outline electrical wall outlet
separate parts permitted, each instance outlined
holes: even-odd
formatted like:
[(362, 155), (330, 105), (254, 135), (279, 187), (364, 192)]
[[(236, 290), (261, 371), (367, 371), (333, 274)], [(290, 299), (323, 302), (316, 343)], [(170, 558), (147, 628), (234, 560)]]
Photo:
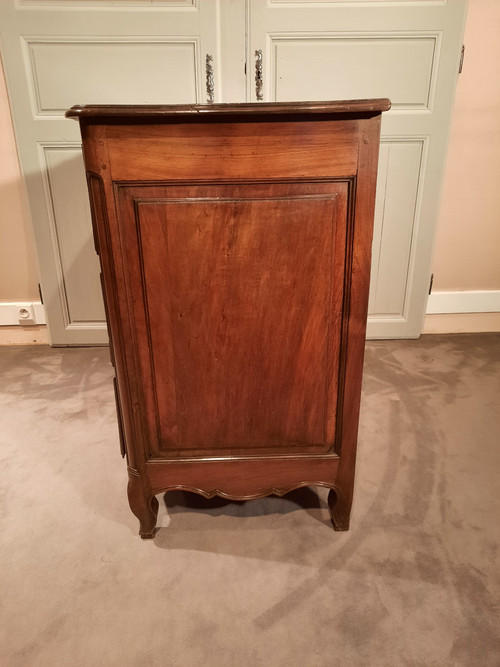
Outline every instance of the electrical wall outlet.
[(36, 319), (33, 306), (32, 304), (19, 304), (13, 307), (16, 309), (15, 315), (20, 325), (26, 326), (27, 325), (36, 325)]

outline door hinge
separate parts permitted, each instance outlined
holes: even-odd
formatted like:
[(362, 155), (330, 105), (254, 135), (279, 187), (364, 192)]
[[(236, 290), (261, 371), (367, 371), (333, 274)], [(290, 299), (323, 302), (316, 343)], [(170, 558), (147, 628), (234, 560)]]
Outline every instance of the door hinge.
[(461, 53), (459, 65), (459, 74), (462, 73), (463, 67), (464, 58), (465, 52), (465, 45), (463, 44), (461, 49)]
[(244, 73), (246, 77), (247, 71), (247, 64), (245, 61), (244, 66)]
[(42, 290), (41, 285), (42, 284), (38, 283), (38, 289), (40, 297), (40, 300), (42, 305), (44, 304)]
[(434, 274), (431, 274), (429, 288), (428, 294), (431, 295), (432, 291), (433, 284)]

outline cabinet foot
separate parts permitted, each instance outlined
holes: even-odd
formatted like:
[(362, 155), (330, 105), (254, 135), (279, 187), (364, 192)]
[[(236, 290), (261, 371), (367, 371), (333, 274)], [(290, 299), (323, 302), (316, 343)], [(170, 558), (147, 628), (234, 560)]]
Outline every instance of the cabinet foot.
[(335, 489), (331, 489), (328, 496), (328, 503), (333, 527), (335, 531), (345, 531), (349, 530), (351, 503), (344, 498), (339, 490)]
[(129, 504), (134, 515), (139, 519), (140, 525), (139, 534), (142, 539), (150, 539), (155, 536), (156, 528), (156, 523), (159, 505), (158, 501), (152, 493), (149, 482), (134, 471), (129, 470), (129, 480), (127, 489)]

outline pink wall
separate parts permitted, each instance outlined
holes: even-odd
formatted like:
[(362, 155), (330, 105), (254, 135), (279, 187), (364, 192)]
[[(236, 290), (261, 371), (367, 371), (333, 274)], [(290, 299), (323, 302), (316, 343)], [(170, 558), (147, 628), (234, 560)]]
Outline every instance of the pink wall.
[(458, 80), (447, 161), (444, 179), (433, 266), (435, 290), (445, 291), (458, 290), (500, 290), (500, 0), (470, 0), (464, 39), (466, 50), (463, 71)]
[(24, 191), (21, 184), (21, 178), (3, 72), (0, 65), (0, 301), (22, 301), (39, 300), (38, 289), (38, 272), (32, 227)]

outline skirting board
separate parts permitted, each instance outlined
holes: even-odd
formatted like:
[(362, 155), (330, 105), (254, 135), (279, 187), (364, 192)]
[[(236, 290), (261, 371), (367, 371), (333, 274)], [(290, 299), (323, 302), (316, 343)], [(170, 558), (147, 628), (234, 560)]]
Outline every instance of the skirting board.
[[(17, 302), (6, 302), (0, 303), (0, 345), (4, 346), (17, 345), (30, 345), (49, 344), (49, 339), (44, 308), (41, 302), (32, 301), (28, 302), (19, 301)], [(27, 311), (23, 313), (27, 316), (24, 320), (19, 315), (20, 310)]]
[(493, 313), (500, 312), (500, 290), (487, 290), (481, 291), (462, 291), (434, 292), (429, 295), (426, 310), (427, 315), (440, 314), (474, 313)]
[[(40, 301), (12, 301), (5, 303), (0, 303), (0, 345), (49, 345), (49, 333), (46, 326), (45, 309)], [(21, 310), (26, 317), (24, 319), (18, 314)]]
[[(17, 302), (6, 302), (0, 303), (0, 326), (9, 326), (18, 325), (22, 326), (45, 325), (46, 323), (45, 311), (43, 305), (40, 301), (21, 301)], [(31, 317), (25, 321), (18, 317), (18, 310), (25, 309)]]
[(500, 332), (500, 290), (486, 290), (478, 291), (433, 292), (428, 298), (427, 313), (424, 324), (423, 333), (465, 333), (488, 332)]

